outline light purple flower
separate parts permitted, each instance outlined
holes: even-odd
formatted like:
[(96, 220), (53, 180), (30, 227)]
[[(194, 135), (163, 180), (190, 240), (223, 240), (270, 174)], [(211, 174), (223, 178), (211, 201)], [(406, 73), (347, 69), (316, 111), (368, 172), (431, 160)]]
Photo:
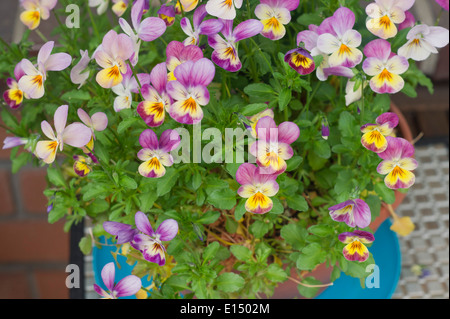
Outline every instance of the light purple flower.
[(84, 153), (92, 155), (90, 151), (94, 149), (95, 131), (101, 131), (105, 130), (108, 124), (108, 119), (105, 113), (101, 112), (97, 112), (90, 117), (83, 109), (80, 108), (76, 111), (80, 119), (91, 131), (91, 139), (89, 143), (83, 149)]
[(168, 111), (172, 103), (172, 101), (166, 90), (168, 80), (166, 63), (160, 63), (154, 67), (150, 75), (150, 81), (152, 85), (148, 84), (143, 86), (141, 92), (144, 99), (137, 107), (137, 112), (149, 127), (157, 127), (164, 123), (166, 111)]
[(294, 143), (300, 136), (300, 129), (294, 122), (284, 122), (277, 126), (274, 120), (269, 115), (259, 120), (255, 128), (258, 140), (250, 145), (250, 153), (256, 157), (258, 166), (264, 169), (261, 171), (266, 174), (282, 174), (286, 169), (287, 165), (285, 161), (293, 157), (294, 152), (290, 144)]
[(359, 32), (353, 29), (355, 22), (355, 14), (349, 9), (341, 6), (333, 15), (331, 25), (334, 31), (333, 33), (324, 33), (320, 35), (317, 40), (317, 48), (322, 52), (329, 55), (328, 62), (329, 67), (341, 66), (351, 68), (361, 63), (363, 56), (362, 52), (358, 48), (361, 44), (362, 38)]
[(173, 219), (164, 220), (159, 226), (155, 232), (153, 230), (148, 218), (143, 212), (138, 211), (135, 216), (136, 227), (143, 233), (135, 236), (131, 242), (131, 246), (141, 252), (146, 260), (157, 264), (161, 266), (165, 265), (165, 254), (166, 250), (162, 242), (170, 241), (178, 234), (178, 223)]
[(240, 9), (244, 0), (209, 0), (206, 5), (206, 9), (209, 14), (225, 20), (234, 20), (236, 16), (236, 8)]
[(328, 140), (328, 139), (330, 135), (330, 131), (327, 119), (325, 118), (323, 118), (322, 121), (322, 128), (321, 132), (322, 136), (323, 139)]
[(284, 37), (286, 30), (285, 26), (291, 21), (291, 16), (290, 12), (296, 10), (299, 5), (299, 0), (260, 0), (260, 4), (256, 6), (255, 13), (258, 19), (260, 19), (264, 26), (264, 28), (261, 35), (272, 40), (278, 40)]
[(142, 132), (139, 138), (139, 142), (143, 149), (139, 151), (138, 156), (139, 160), (144, 161), (139, 167), (139, 172), (142, 176), (152, 178), (158, 178), (164, 176), (166, 172), (165, 166), (173, 166), (173, 157), (169, 152), (177, 148), (180, 143), (181, 139), (177, 131), (169, 129), (163, 132), (159, 140), (156, 134), (152, 130), (148, 129)]
[(417, 61), (422, 61), (428, 58), (433, 53), (437, 54), (438, 52), (437, 48), (444, 48), (449, 42), (449, 30), (439, 26), (428, 26), (423, 24), (413, 27), (407, 34), (407, 41), (398, 51), (398, 55), (410, 59)]
[(96, 76), (96, 80), (99, 85), (104, 88), (111, 88), (121, 83), (123, 79), (123, 76), (127, 71), (126, 61), (132, 57), (135, 52), (133, 48), (133, 42), (130, 37), (124, 34), (118, 34), (114, 30), (110, 30), (104, 37), (101, 45), (94, 54), (95, 61), (103, 68)]
[(81, 148), (87, 144), (88, 144), (92, 137), (91, 129), (81, 123), (72, 123), (66, 127), (69, 105), (61, 105), (56, 111), (54, 115), (54, 124), (56, 131), (56, 135), (49, 123), (45, 120), (41, 122), (41, 127), (43, 132), (51, 141), (38, 141), (36, 148), (36, 153), (38, 157), (42, 159), (45, 163), (50, 164), (55, 160), (56, 152), (58, 148), (62, 151), (65, 144), (75, 147)]
[(210, 99), (210, 95), (207, 86), (213, 81), (215, 74), (215, 68), (213, 63), (205, 57), (196, 62), (188, 61), (175, 68), (174, 75), (177, 80), (171, 81), (167, 84), (167, 91), (171, 97), (175, 102), (170, 105), (169, 112), (170, 116), (176, 121), (183, 124), (197, 124), (203, 119), (203, 111), (201, 107), (207, 105)]
[(436, 1), (444, 10), (449, 11), (449, 0), (436, 0)]
[(133, 240), (134, 236), (138, 234), (139, 232), (138, 230), (134, 228), (130, 225), (112, 221), (107, 221), (103, 223), (103, 227), (105, 231), (112, 235), (114, 235), (118, 245), (131, 242)]
[(211, 19), (204, 21), (207, 15), (206, 9), (206, 5), (200, 5), (195, 11), (193, 17), (193, 26), (189, 19), (185, 17), (181, 19), (180, 24), (182, 29), (184, 33), (188, 35), (188, 38), (184, 41), (184, 45), (198, 45), (200, 40), (200, 35), (213, 35), (218, 33), (222, 30), (223, 26), (223, 22), (219, 20), (215, 19)]
[(260, 33), (264, 27), (260, 21), (252, 19), (241, 22), (233, 31), (233, 20), (221, 20), (224, 26), (221, 32), (224, 38), (217, 34), (208, 37), (208, 43), (214, 50), (211, 60), (222, 68), (230, 72), (236, 72), (240, 70), (242, 66), (242, 64), (239, 58), (236, 43), (240, 41), (254, 36)]
[(27, 144), (29, 140), (27, 138), (13, 137), (7, 136), (3, 142), (3, 146), (2, 149), (8, 149), (22, 145), (26, 145)]
[(142, 283), (140, 278), (134, 275), (129, 275), (120, 280), (116, 285), (115, 282), (115, 266), (114, 262), (110, 262), (103, 267), (101, 274), (102, 280), (108, 291), (106, 291), (96, 284), (93, 285), (96, 292), (105, 299), (116, 299), (120, 297), (132, 296), (138, 292), (142, 288)]
[(370, 224), (371, 220), (371, 212), (369, 207), (366, 202), (360, 199), (355, 199), (353, 200), (348, 200), (344, 202), (329, 208), (331, 218), (335, 221), (340, 222), (345, 222), (348, 226), (353, 227), (365, 228)]
[(409, 64), (406, 58), (402, 56), (393, 54), (391, 51), (391, 44), (386, 40), (382, 39), (378, 39), (370, 42), (365, 46), (364, 51), (366, 58), (363, 63), (363, 69), (366, 74), (372, 77), (369, 83), (371, 88), (374, 92), (382, 94), (387, 93), (393, 94), (399, 92), (404, 86), (404, 80), (400, 75), (407, 71), (409, 67)]
[(20, 0), (20, 5), (26, 10), (20, 14), (20, 20), (31, 30), (35, 29), (39, 26), (41, 19), (45, 20), (49, 19), (50, 15), (50, 11), (56, 6), (58, 0)]
[(80, 50), (81, 58), (79, 62), (73, 67), (71, 71), (70, 76), (72, 83), (76, 84), (80, 84), (79, 85), (78, 89), (80, 89), (84, 84), (89, 77), (90, 76), (90, 72), (86, 70), (87, 66), (88, 66), (91, 59), (87, 50), (83, 51), (84, 50)]
[(148, 42), (152, 41), (158, 38), (164, 34), (167, 27), (165, 21), (158, 17), (149, 17), (141, 21), (144, 9), (144, 0), (138, 0), (133, 6), (131, 16), (133, 29), (125, 19), (121, 18), (119, 19), (119, 23), (123, 31), (130, 37), (133, 42), (133, 46), (134, 56), (130, 59), (133, 65), (137, 65), (141, 41)]
[(65, 69), (70, 65), (72, 60), (71, 56), (65, 53), (61, 53), (51, 54), (54, 46), (54, 41), (49, 41), (43, 45), (39, 51), (37, 59), (37, 67), (31, 63), (28, 59), (23, 59), (21, 62), (21, 67), (24, 73), (18, 82), (18, 86), (30, 99), (39, 99), (45, 94), (44, 83), (47, 77), (47, 71), (61, 71)]
[(176, 68), (183, 63), (189, 61), (196, 62), (204, 57), (202, 50), (198, 46), (194, 45), (189, 45), (185, 46), (183, 43), (176, 41), (171, 41), (166, 48), (166, 57), (167, 55), (166, 64), (168, 71), (169, 69), (168, 79), (169, 81), (176, 80), (176, 79), (173, 73)]

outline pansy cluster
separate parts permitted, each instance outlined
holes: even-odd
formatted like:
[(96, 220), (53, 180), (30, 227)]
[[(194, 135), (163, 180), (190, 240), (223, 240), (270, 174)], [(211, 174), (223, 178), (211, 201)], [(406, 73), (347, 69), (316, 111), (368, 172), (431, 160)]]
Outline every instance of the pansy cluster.
[[(37, 100), (49, 95), (52, 102), (45, 114), (53, 118), (53, 123), (39, 119), (44, 141), (21, 128), (22, 137), (6, 137), (3, 149), (22, 145), (45, 164), (55, 163), (58, 151), (70, 159), (70, 174), (78, 179), (70, 196), (79, 200), (80, 183), (96, 173), (116, 187), (107, 205), (114, 211), (114, 217), (102, 224), (104, 231), (115, 237), (117, 245), (128, 244), (146, 261), (161, 266), (166, 265), (166, 243), (175, 239), (186, 220), (196, 233), (201, 233), (198, 216), (213, 215), (217, 212), (195, 208), (192, 216), (176, 219), (150, 215), (153, 195), (146, 202), (145, 209), (133, 209), (143, 203), (142, 197), (164, 183), (175, 162), (173, 154), (183, 141), (175, 125), (194, 130), (209, 115), (220, 117), (240, 99), (254, 108), (249, 114), (234, 112), (240, 116), (249, 136), (247, 159), (233, 170), (227, 167), (231, 180), (216, 180), (213, 188), (225, 184), (235, 208), (237, 198), (241, 197), (241, 206), (264, 227), (268, 224), (258, 219), (268, 217), (279, 202), (291, 194), (287, 188), (298, 188), (298, 184), (332, 183), (333, 169), (317, 172), (331, 156), (332, 145), (342, 149), (347, 145), (336, 145), (335, 129), (351, 130), (351, 121), (335, 120), (340, 116), (331, 111), (329, 117), (321, 111), (313, 115), (311, 104), (315, 95), (328, 95), (317, 90), (324, 81), (330, 80), (329, 92), (338, 81), (344, 109), (344, 87), (346, 107), (356, 106), (361, 119), (354, 127), (357, 135), (356, 143), (366, 153), (380, 158), (373, 181), (393, 190), (410, 188), (415, 182), (414, 170), (418, 167), (412, 143), (394, 134), (400, 118), (395, 113), (382, 111), (364, 117), (365, 96), (397, 93), (405, 89), (408, 72), (415, 61), (423, 61), (449, 43), (448, 29), (417, 23), (410, 10), (416, 0), (376, 0), (367, 6), (364, 13), (366, 33), (358, 31), (357, 12), (344, 6), (333, 5), (306, 27), (292, 29), (294, 14), (311, 5), (295, 0), (260, 0), (246, 3), (242, 0), (190, 0), (166, 1), (154, 9), (150, 0), (88, 0), (88, 9), (102, 16), (110, 7), (119, 27), (98, 31), (93, 14), (89, 12), (96, 40), (90, 41), (88, 51), (73, 47), (76, 57), (63, 52), (53, 41), (44, 41), (35, 59), (19, 58), (2, 98), (10, 109), (18, 109), (29, 100)], [(329, 208), (318, 195), (316, 201), (326, 219), (335, 224), (330, 236), (344, 244), (342, 252), (345, 260), (361, 262), (368, 260), (370, 253), (366, 246), (376, 240), (368, 228), (372, 220), (367, 192), (355, 192), (343, 198), (331, 190), (326, 202), (340, 203)], [(115, 267), (113, 263), (104, 266), (101, 276), (107, 291), (95, 284), (94, 290), (106, 299), (135, 295), (141, 288), (141, 280), (135, 276), (128, 276), (115, 284)], [(36, 30), (57, 5), (58, 0), (20, 0), (23, 11), (19, 19), (31, 30)], [(127, 145), (120, 144), (120, 152), (131, 154), (127, 160), (111, 163), (119, 167), (135, 160), (129, 171), (125, 169), (120, 174), (108, 167), (107, 147), (123, 140), (112, 126), (117, 124), (123, 130), (132, 126), (134, 132), (127, 137)], [(75, 85), (75, 99), (86, 101), (77, 106), (53, 102), (58, 99), (49, 87), (53, 77), (49, 71), (62, 73), (69, 83)], [(195, 175), (190, 182), (195, 193), (192, 200), (201, 205), (205, 200), (203, 192), (217, 195), (220, 201), (222, 192), (199, 188), (204, 181), (197, 167), (186, 165)], [(285, 182), (289, 164), (293, 156), (297, 164), (304, 160), (307, 164), (293, 174), (294, 183)], [(225, 224), (227, 228), (236, 228), (236, 234), (243, 237), (251, 229), (236, 219), (236, 224)], [(111, 111), (90, 102), (81, 92), (97, 94)], [(118, 216), (123, 208), (137, 212), (124, 224)], [(93, 195), (87, 209), (95, 214), (103, 208)], [(304, 240), (301, 231), (294, 234), (280, 230), (281, 238)], [(314, 208), (310, 198), (302, 189), (300, 197), (314, 210), (314, 219), (322, 214)], [(249, 91), (237, 89), (241, 84), (257, 87), (255, 96), (244, 96)], [(221, 99), (227, 92), (231, 102), (218, 106), (213, 99)], [(271, 56), (261, 50), (260, 43), (273, 44)], [(163, 36), (172, 34), (179, 25), (180, 36), (166, 41)], [(217, 238), (222, 243), (235, 246), (234, 238)], [(248, 69), (252, 71), (251, 78), (240, 79), (239, 74)], [(281, 38), (289, 41), (282, 52), (277, 52)], [(393, 41), (404, 28), (402, 45)], [(273, 278), (284, 277), (281, 269), (267, 276)], [(155, 59), (148, 51), (163, 47)], [(318, 86), (313, 91), (308, 81), (318, 79)], [(435, 0), (448, 12), (448, 1)], [(317, 126), (317, 137), (309, 133), (310, 126)], [(274, 78), (265, 82), (268, 72), (261, 72), (266, 67)], [(277, 106), (285, 117), (283, 122), (275, 111)], [(314, 170), (314, 177), (306, 178), (308, 168)], [(149, 219), (160, 223), (155, 232)], [(133, 191), (124, 196), (121, 191), (127, 187)], [(315, 151), (321, 155), (312, 159), (308, 156)], [(115, 204), (113, 199), (124, 199), (124, 203)], [(103, 190), (94, 189), (94, 195), (103, 194)], [(168, 194), (158, 189), (156, 197)], [(343, 135), (343, 144), (352, 142)], [(75, 117), (81, 121), (66, 123)], [(288, 121), (295, 112), (299, 117)], [(271, 65), (272, 58), (281, 65)], [(369, 34), (371, 38), (363, 39), (363, 34)], [(126, 175), (134, 173), (136, 180)], [(183, 200), (193, 194), (183, 194)], [(239, 261), (246, 256), (237, 254)], [(148, 67), (148, 60), (156, 61)], [(285, 73), (274, 72), (275, 67)], [(50, 212), (55, 209), (52, 201)], [(304, 249), (300, 255), (308, 255)], [(302, 154), (293, 154), (299, 149)]]

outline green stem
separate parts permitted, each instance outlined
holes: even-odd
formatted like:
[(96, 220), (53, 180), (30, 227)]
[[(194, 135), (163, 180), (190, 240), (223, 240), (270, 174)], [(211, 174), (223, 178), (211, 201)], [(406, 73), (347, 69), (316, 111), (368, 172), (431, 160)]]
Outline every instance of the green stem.
[(302, 109), (302, 114), (305, 111), (309, 110), (309, 106), (312, 101), (312, 100), (320, 87), (322, 83), (323, 82), (319, 81), (313, 91), (311, 95), (309, 95), (306, 103), (303, 110)]
[(88, 5), (88, 10), (87, 10), (89, 14), (89, 15), (92, 25), (94, 32), (97, 38), (100, 38), (100, 36), (97, 26), (95, 22), (95, 20), (91, 11), (91, 9)]
[(48, 40), (45, 36), (39, 29), (35, 29), (36, 32), (41, 39), (46, 43), (48, 42)]
[(141, 84), (135, 71), (133, 67), (131, 62), (128, 59), (128, 63), (132, 71), (133, 75), (137, 82), (139, 89), (140, 94), (142, 98), (143, 98), (141, 90), (142, 88)]

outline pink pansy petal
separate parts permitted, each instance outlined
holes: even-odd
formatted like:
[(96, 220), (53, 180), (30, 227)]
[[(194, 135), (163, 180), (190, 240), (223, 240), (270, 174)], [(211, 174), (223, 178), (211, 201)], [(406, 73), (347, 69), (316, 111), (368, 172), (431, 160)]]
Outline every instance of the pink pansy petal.
[(449, 0), (436, 0), (436, 1), (444, 10), (449, 11)]
[(54, 46), (54, 41), (48, 41), (50, 42), (46, 42), (40, 49), (38, 53), (37, 62), (38, 60), (38, 65), (44, 65), (47, 61), (50, 56)]
[(396, 0), (394, 5), (405, 11), (409, 10), (414, 5), (415, 1), (416, 0)]
[(47, 59), (45, 64), (44, 67), (46, 71), (61, 71), (69, 67), (72, 61), (72, 57), (68, 54), (64, 53), (57, 53), (52, 55)]
[(398, 138), (389, 136), (386, 137), (388, 144), (387, 149), (383, 152), (378, 154), (379, 157), (385, 160), (398, 160), (402, 158), (409, 157), (413, 157), (415, 152), (414, 147), (411, 143), (406, 140), (402, 138)]
[(68, 110), (69, 106), (67, 105), (63, 105), (59, 107), (58, 108), (54, 114), (54, 124), (57, 136), (60, 136), (63, 132), (67, 122)]
[(156, 151), (145, 148), (143, 149), (142, 149), (137, 153), (137, 157), (142, 161), (147, 161), (151, 159), (151, 158), (155, 156), (155, 152)]
[(414, 27), (416, 21), (414, 15), (409, 11), (407, 11), (403, 14), (405, 14), (405, 20), (397, 26), (399, 31), (407, 28)]
[(166, 30), (167, 26), (165, 22), (161, 19), (157, 17), (150, 17), (143, 20), (139, 28), (139, 33), (138, 31), (139, 38), (146, 42), (149, 42), (154, 40), (158, 38), (164, 34)]
[(378, 74), (382, 71), (383, 71), (384, 67), (385, 66), (383, 61), (375, 57), (370, 57), (366, 59), (365, 59), (363, 63), (363, 70), (366, 74), (370, 76), (374, 76)]
[(178, 147), (181, 141), (181, 138), (179, 134), (176, 130), (165, 130), (161, 135), (159, 143), (159, 149), (166, 153), (170, 152)]
[(429, 33), (425, 35), (425, 40), (433, 46), (438, 48), (442, 48), (446, 46), (449, 42), (449, 30), (445, 28), (438, 26), (430, 26), (429, 29)]
[(117, 297), (122, 297), (134, 295), (141, 289), (142, 285), (141, 279), (138, 277), (134, 275), (129, 275), (120, 280), (114, 288)]
[(78, 116), (80, 119), (86, 126), (91, 127), (92, 125), (92, 121), (89, 115), (83, 109), (79, 108), (77, 111)]
[(155, 234), (160, 236), (160, 240), (163, 241), (170, 241), (177, 235), (178, 231), (178, 223), (173, 219), (167, 219), (162, 222), (158, 228)]
[(93, 114), (91, 118), (92, 120), (92, 124), (95, 131), (101, 131), (105, 130), (108, 124), (108, 119), (105, 113), (101, 112), (96, 112), (98, 113)]
[(19, 89), (23, 91), (29, 99), (39, 99), (44, 96), (45, 91), (44, 86), (44, 80), (42, 75), (26, 75), (21, 78), (18, 82)]
[(149, 236), (154, 236), (155, 233), (154, 232), (147, 216), (143, 212), (139, 211), (135, 214), (135, 222), (137, 229), (138, 229), (143, 233)]
[(180, 82), (183, 86), (187, 87), (190, 85), (191, 81), (191, 74), (193, 71), (194, 62), (192, 61), (187, 61), (176, 67), (174, 71), (174, 75), (178, 82)]
[(195, 107), (191, 108), (186, 107), (186, 104), (190, 104), (194, 101), (189, 100), (184, 101), (178, 101), (172, 104), (169, 109), (169, 113), (172, 118), (179, 123), (186, 124), (190, 125), (199, 123), (203, 118), (203, 111), (199, 105), (195, 102)]
[(239, 167), (236, 173), (236, 180), (239, 184), (244, 185), (252, 185), (257, 167), (255, 165), (248, 163), (244, 163), (239, 166)]
[(204, 106), (208, 104), (210, 100), (210, 95), (208, 90), (205, 86), (197, 85), (199, 86), (191, 87), (190, 90), (191, 95), (194, 99), (199, 105)]
[(56, 140), (56, 137), (53, 130), (51, 126), (48, 122), (44, 120), (44, 121), (41, 122), (41, 128), (43, 132), (48, 138), (52, 140)]
[(342, 233), (338, 236), (338, 240), (344, 243), (349, 243), (349, 239), (352, 237), (357, 237), (362, 243), (369, 244), (376, 240), (373, 234), (369, 232), (360, 230), (354, 230), (356, 231)]
[[(266, 116), (266, 117), (261, 118), (258, 122), (255, 129), (257, 133), (258, 139), (265, 141), (277, 141), (278, 139), (278, 129), (274, 120), (270, 116)], [(285, 127), (288, 128), (290, 127)]]
[(106, 292), (106, 291), (96, 284), (93, 284), (93, 287), (96, 292), (97, 293), (102, 297), (107, 299), (111, 298), (111, 295)]
[(147, 148), (151, 150), (155, 150), (159, 148), (159, 145), (158, 138), (155, 132), (154, 132), (150, 129), (145, 129), (141, 134), (139, 138), (139, 142), (140, 144), (143, 148)]
[(392, 94), (400, 92), (403, 88), (404, 86), (404, 82), (403, 78), (398, 75), (391, 73), (389, 78), (385, 78), (383, 79), (380, 74), (380, 76), (376, 76), (371, 79), (369, 83), (372, 90), (377, 93), (382, 94), (387, 93)]
[(299, 126), (292, 122), (282, 122), (278, 127), (278, 140), (280, 143), (284, 143), (291, 144), (296, 141), (299, 137), (300, 135), (300, 131)]
[(356, 199), (354, 200), (355, 204), (353, 211), (356, 226), (361, 228), (365, 228), (366, 227), (370, 224), (371, 220), (371, 212), (369, 207), (367, 203), (360, 199)]
[(236, 42), (252, 37), (260, 33), (261, 33), (264, 28), (263, 24), (258, 20), (253, 19), (249, 19), (241, 23), (233, 30), (233, 34)]
[(198, 30), (199, 34), (206, 35), (210, 35), (218, 33), (222, 30), (223, 26), (223, 24), (221, 21), (214, 19), (209, 19), (211, 20), (204, 21), (198, 28)]
[(73, 67), (71, 71), (70, 76), (72, 83), (77, 84), (83, 85), (90, 75), (90, 72), (83, 72), (87, 67), (91, 59), (89, 56), (88, 51), (84, 51), (80, 50), (81, 58), (79, 62)]
[(345, 32), (352, 29), (355, 23), (355, 14), (349, 9), (344, 7), (340, 7), (342, 8), (337, 9), (333, 16), (334, 21), (333, 26), (334, 29), (336, 33), (339, 37), (343, 36)]
[(131, 12), (131, 16), (132, 22), (133, 25), (136, 30), (139, 28), (140, 22), (141, 22), (144, 9), (144, 0), (137, 0), (133, 5)]
[(186, 88), (183, 84), (178, 81), (170, 81), (167, 85), (167, 91), (170, 96), (175, 100), (185, 100), (189, 97), (189, 92), (187, 92)]
[(110, 262), (104, 266), (101, 272), (101, 275), (103, 282), (109, 291), (112, 291), (114, 287), (115, 275), (115, 267), (114, 262)]
[(62, 138), (64, 143), (71, 146), (80, 148), (86, 145), (90, 142), (92, 136), (92, 132), (88, 127), (83, 124), (79, 123), (72, 123), (65, 128), (63, 132)]
[(297, 45), (300, 45), (301, 41), (305, 44), (305, 48), (309, 51), (311, 52), (317, 45), (317, 40), (319, 36), (316, 32), (308, 30), (306, 30), (298, 33), (297, 38)]
[(124, 34), (118, 34), (111, 48), (113, 57), (117, 58), (118, 57), (119, 57), (124, 60), (126, 60), (130, 58), (134, 52), (133, 47), (133, 42), (130, 37)]
[[(213, 63), (209, 59), (203, 58), (194, 63), (191, 72), (191, 78), (190, 82), (193, 87), (199, 85), (207, 87), (211, 83), (214, 78), (215, 74), (215, 68)], [(175, 76), (177, 74), (175, 69)]]
[(21, 62), (17, 63), (14, 70), (14, 76), (17, 82), (18, 81), (19, 81), (22, 76), (25, 75), (25, 71), (23, 69), (22, 64)]
[(366, 57), (371, 58), (369, 57), (374, 57), (379, 59), (382, 61), (387, 61), (391, 53), (391, 46), (389, 42), (383, 39), (378, 39), (370, 42), (366, 45), (363, 52)]
[(408, 70), (409, 66), (409, 64), (406, 58), (398, 55), (396, 55), (389, 59), (387, 63), (386, 68), (389, 72), (399, 75), (400, 74), (402, 74)]
[(254, 195), (257, 191), (257, 189), (255, 186), (248, 184), (241, 186), (237, 191), (238, 195), (243, 198), (249, 198)]
[(384, 113), (378, 117), (377, 116), (376, 122), (377, 124), (382, 125), (387, 123), (389, 128), (396, 128), (399, 122), (399, 118), (397, 114), (392, 112), (387, 112), (385, 113)]

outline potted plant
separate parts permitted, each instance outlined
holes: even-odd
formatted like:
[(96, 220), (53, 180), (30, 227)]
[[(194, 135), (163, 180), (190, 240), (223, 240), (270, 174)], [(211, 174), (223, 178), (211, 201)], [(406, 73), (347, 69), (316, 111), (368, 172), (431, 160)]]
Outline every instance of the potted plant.
[[(433, 89), (431, 81), (421, 72), (415, 63), (448, 44), (448, 29), (416, 23), (409, 11), (415, 0), (374, 1), (361, 8), (358, 1), (239, 0), (169, 1), (156, 7), (147, 1), (113, 1), (112, 14), (107, 1), (82, 1), (68, 18), (65, 10), (71, 1), (56, 1), (23, 0), (21, 20), (29, 28), (18, 45), (2, 42), (1, 71), (10, 75), (1, 114), (10, 136), (4, 142), (4, 148), (10, 147), (14, 173), (28, 162), (47, 167), (49, 185), (45, 193), (49, 200), (48, 219), (51, 224), (64, 218), (66, 231), (85, 217), (92, 223), (91, 233), (81, 240), (80, 249), (88, 254), (94, 245), (102, 247), (101, 235), (111, 240), (134, 267), (133, 274), (114, 285), (115, 265), (107, 264), (101, 273), (106, 288), (94, 287), (101, 296), (111, 299), (136, 294), (141, 298), (253, 298), (273, 296), (276, 287), (293, 280), (302, 296), (312, 297), (335, 280), (341, 271), (364, 280), (367, 266), (376, 262), (370, 253), (376, 219), (384, 206), (395, 203), (396, 193), (405, 193), (414, 183), (414, 149), (411, 137), (398, 130), (399, 114), (391, 109), (390, 95), (401, 92), (415, 97), (418, 84)], [(38, 28), (52, 13), (57, 19), (58, 43), (48, 41)], [(35, 58), (30, 55), (32, 44), (27, 37), (35, 31), (44, 41)], [(152, 279), (151, 287), (141, 286), (144, 275)], [(329, 269), (325, 278), (316, 275), (321, 268)], [(24, 144), (26, 152), (18, 152)]]

